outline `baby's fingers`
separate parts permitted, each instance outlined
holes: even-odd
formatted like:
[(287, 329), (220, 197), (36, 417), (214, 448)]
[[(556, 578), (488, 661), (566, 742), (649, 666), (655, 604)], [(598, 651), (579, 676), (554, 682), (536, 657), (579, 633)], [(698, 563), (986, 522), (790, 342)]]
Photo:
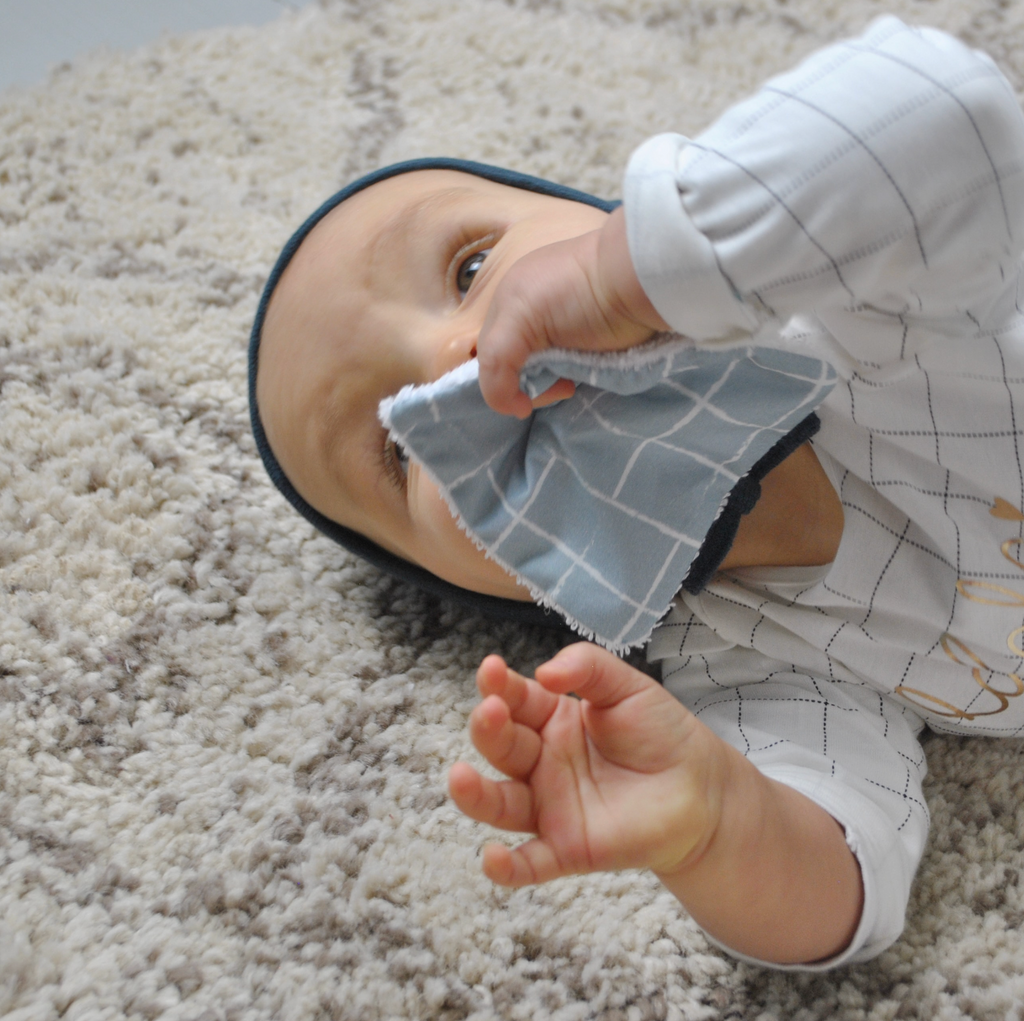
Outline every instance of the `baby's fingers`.
[(489, 696), (473, 710), (470, 719), (470, 735), (474, 745), (490, 764), (508, 776), (517, 779), (526, 779), (532, 771), (540, 756), (542, 744), (539, 734), (528, 726), (513, 721), (509, 707), (503, 699), (497, 696)]
[(467, 763), (459, 762), (454, 765), (449, 773), (449, 793), (460, 811), (474, 820), (488, 824), (496, 828), (520, 832), (531, 832), (534, 828), (533, 796), (527, 785), (518, 781), (494, 781), (482, 776)]
[(533, 399), (532, 404), (533, 409), (539, 409), (572, 397), (575, 393), (576, 385), (572, 380), (565, 378), (560, 378), (552, 386), (537, 397)]
[(510, 669), (498, 655), (490, 655), (483, 660), (477, 672), (477, 686), (482, 696), (497, 695), (507, 704), (514, 721), (538, 731), (543, 727), (557, 706), (559, 697), (547, 691), (536, 682), (521, 675)]
[(616, 705), (633, 696), (654, 689), (662, 690), (654, 680), (621, 660), (608, 651), (591, 643), (581, 642), (563, 648), (551, 659), (537, 668), (537, 680), (550, 692), (562, 693), (572, 691), (598, 708), (606, 708)]

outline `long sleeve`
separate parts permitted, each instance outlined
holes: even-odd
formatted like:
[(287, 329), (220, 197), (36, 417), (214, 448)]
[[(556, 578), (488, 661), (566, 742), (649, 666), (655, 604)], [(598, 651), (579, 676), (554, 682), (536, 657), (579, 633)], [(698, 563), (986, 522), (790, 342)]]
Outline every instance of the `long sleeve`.
[(847, 842), (859, 862), (864, 886), (864, 906), (859, 926), (850, 946), (835, 959), (789, 970), (822, 970), (875, 957), (900, 935), (911, 883), (924, 848), (930, 819), (920, 786), (926, 771), (925, 756), (915, 736), (921, 725), (914, 715), (867, 685), (832, 669), (828, 673), (813, 669), (823, 658), (808, 648), (807, 662), (789, 665), (747, 648), (731, 647), (683, 605), (678, 603), (653, 639), (648, 658), (661, 663), (665, 687), (714, 732), (745, 754), (766, 776), (794, 788), (824, 809), (844, 827)]
[(1008, 303), (1012, 310), (1024, 231), (1024, 118), (1008, 83), (988, 57), (935, 30), (910, 28), (891, 16), (877, 20), (862, 37), (827, 47), (734, 107), (694, 141), (670, 134), (655, 136), (634, 152), (623, 183), (630, 249), (641, 285), (672, 328), (699, 341), (739, 340), (771, 322), (781, 326), (795, 315), (866, 309), (878, 314), (947, 322), (946, 329), (971, 331)]

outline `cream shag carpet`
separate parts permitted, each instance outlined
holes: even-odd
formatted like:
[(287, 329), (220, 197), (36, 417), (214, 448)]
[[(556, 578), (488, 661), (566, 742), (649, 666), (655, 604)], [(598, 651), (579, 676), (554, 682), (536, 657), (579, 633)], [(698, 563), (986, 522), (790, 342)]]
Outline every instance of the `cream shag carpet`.
[(469, 751), (464, 722), (475, 701), (474, 665), (493, 649), (527, 670), (559, 645), (555, 635), (485, 621), (389, 581), (313, 533), (270, 488), (248, 435), (244, 348), (258, 293), (280, 245), (303, 217), (342, 183), (383, 163), (428, 153), (470, 157), (531, 171), (614, 197), (630, 149), (655, 130), (695, 132), (727, 104), (823, 42), (858, 30), (883, 9), (945, 28), (992, 52), (1018, 88), (1024, 85), (1024, 0), (741, 0), (352, 0), (311, 7), (258, 30), (233, 29), (168, 39), (129, 54), (101, 53), (55, 71), (43, 87), (0, 95), (0, 1015), (11, 1021), (63, 1019), (629, 1019), (1020, 1019), (1024, 1002), (1024, 798), (1020, 744), (929, 738), (934, 829), (901, 941), (874, 963), (821, 977), (789, 977), (739, 965), (715, 951), (648, 874), (584, 877), (511, 893), (494, 888), (479, 874), (478, 848), (488, 834), (458, 815), (444, 795), (447, 767)]

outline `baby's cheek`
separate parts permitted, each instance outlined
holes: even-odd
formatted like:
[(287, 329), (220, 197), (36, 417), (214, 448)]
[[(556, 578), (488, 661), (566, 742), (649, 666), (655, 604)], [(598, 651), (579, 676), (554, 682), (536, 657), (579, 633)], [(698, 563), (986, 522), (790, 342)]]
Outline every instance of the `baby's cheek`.
[(418, 562), (433, 573), (455, 584), (474, 591), (511, 598), (529, 600), (529, 594), (496, 562), (487, 558), (460, 526), (437, 486), (413, 466), (410, 472), (410, 505), (419, 553)]
[(429, 478), (426, 473), (411, 465), (410, 469), (409, 482), (412, 492), (411, 507), (415, 523), (426, 533), (439, 537), (459, 533), (465, 539), (449, 506), (439, 489)]
[(467, 555), (483, 559), (484, 555), (459, 526), (439, 488), (421, 471), (412, 465), (409, 472), (410, 508), (421, 563), (436, 573), (441, 573), (441, 569), (459, 562)]

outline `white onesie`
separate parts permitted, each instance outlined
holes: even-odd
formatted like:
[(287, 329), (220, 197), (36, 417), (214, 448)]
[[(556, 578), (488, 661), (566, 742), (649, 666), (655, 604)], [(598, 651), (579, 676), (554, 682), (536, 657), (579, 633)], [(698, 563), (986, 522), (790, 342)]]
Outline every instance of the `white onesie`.
[(861, 866), (866, 897), (861, 922), (850, 948), (817, 969), (873, 957), (898, 937), (929, 822), (920, 784), (926, 768), (918, 736), (924, 724), (941, 731), (1010, 737), (1024, 731), (1024, 317), (1018, 304), (1024, 232), (1024, 119), (1010, 86), (989, 59), (939, 32), (883, 18), (861, 38), (828, 47), (731, 110), (693, 143), (677, 135), (658, 135), (636, 150), (625, 176), (625, 202), (630, 250), (642, 285), (671, 328), (709, 345), (754, 342), (827, 357), (843, 377), (819, 410), (822, 426), (813, 447), (841, 497), (845, 522), (836, 560), (827, 567), (724, 572), (698, 596), (681, 594), (650, 642), (649, 659), (661, 662), (665, 687), (769, 776), (802, 792), (840, 821)]

